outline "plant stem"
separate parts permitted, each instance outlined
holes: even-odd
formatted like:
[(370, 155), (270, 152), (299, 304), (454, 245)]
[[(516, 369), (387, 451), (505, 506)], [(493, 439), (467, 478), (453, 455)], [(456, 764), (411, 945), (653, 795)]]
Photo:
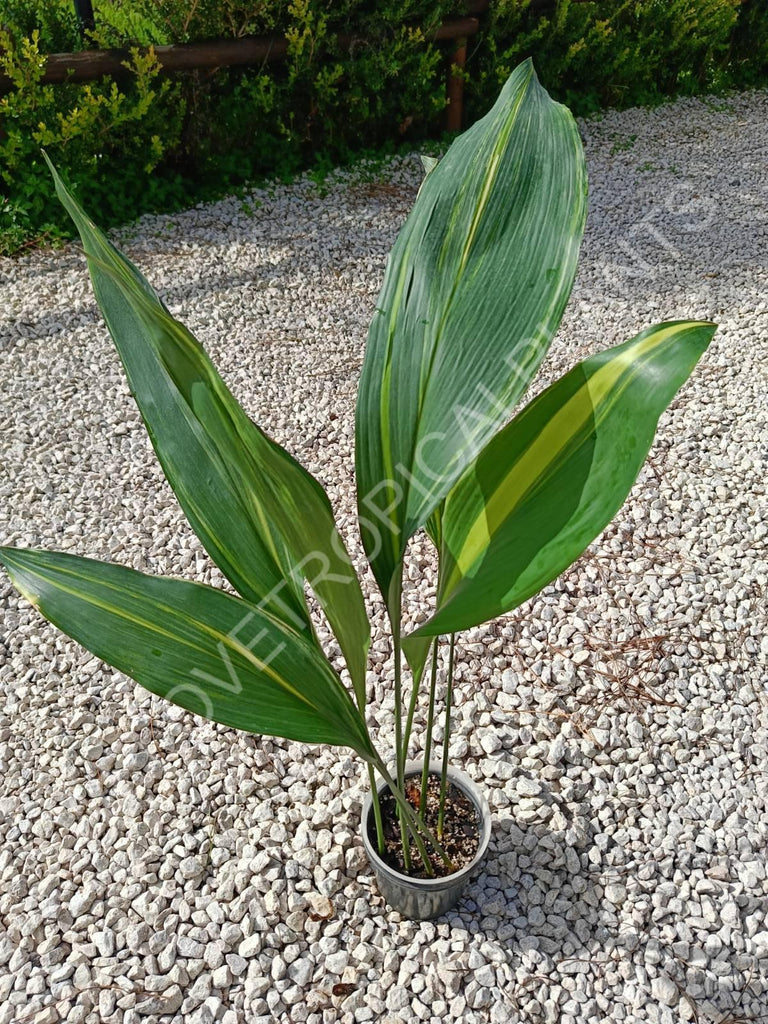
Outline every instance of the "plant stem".
[(443, 839), (445, 806), (447, 790), (447, 774), (451, 716), (455, 644), (455, 633), (451, 633), (449, 647), (449, 658), (446, 694), (445, 723), (443, 739), (443, 754), (441, 776), (437, 835), (439, 840)]
[(395, 748), (395, 760), (398, 785), (402, 788), (402, 771), (401, 766), (406, 762), (403, 753), (402, 704), (402, 651), (401, 647), (402, 613), (402, 564), (398, 570), (398, 574), (392, 581), (388, 603), (388, 607), (393, 640), (394, 682)]
[(419, 691), (419, 681), (414, 676), (413, 683), (406, 720), (404, 734), (403, 745), (407, 760), (407, 753), (410, 742), (414, 715)]
[[(402, 599), (402, 575), (395, 580), (397, 589), (392, 601), (391, 618), (393, 641), (395, 705), (395, 748), (397, 785), (402, 793), (404, 785), (404, 772), (405, 760), (402, 721), (402, 660), (401, 637)], [(411, 870), (410, 845), (408, 838), (405, 819), (402, 807), (398, 803), (398, 813), (405, 871)], [(398, 572), (402, 573), (402, 566)]]
[(434, 721), (434, 711), (437, 671), (437, 663), (438, 639), (437, 635), (433, 641), (428, 711), (421, 784), (419, 813), (422, 821), (426, 821), (427, 792), (430, 756)]
[(433, 875), (434, 871), (426, 851), (423, 836), (447, 866), (450, 872), (454, 870), (453, 862), (426, 824), (420, 820), (407, 800), (403, 792), (389, 774), (383, 764), (378, 764), (378, 769), (396, 800), (398, 807), (406, 821), (423, 862), (428, 875)]
[[(380, 857), (384, 855), (386, 849), (382, 815), (381, 808), (375, 774), (373, 765), (369, 761), (367, 766), (377, 837), (377, 846)], [(357, 703), (361, 714), (365, 719), (366, 701), (366, 687), (362, 686), (362, 692), (357, 692)]]
[(373, 766), (368, 764), (369, 785), (371, 789), (372, 803), (376, 827), (377, 839), (377, 846), (379, 855), (383, 857), (386, 851), (382, 815), (380, 803)]
[(396, 748), (396, 774), (398, 786), (403, 789), (405, 757), (403, 745), (402, 700), (402, 675), (400, 629), (400, 624), (398, 621), (397, 626), (393, 626), (394, 652), (395, 718)]

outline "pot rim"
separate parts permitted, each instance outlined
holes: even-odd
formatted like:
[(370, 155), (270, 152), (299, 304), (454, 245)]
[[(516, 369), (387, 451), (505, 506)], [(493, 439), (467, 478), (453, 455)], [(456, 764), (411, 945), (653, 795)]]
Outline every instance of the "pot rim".
[[(489, 843), (491, 831), (491, 812), (483, 791), (477, 785), (466, 773), (449, 765), (447, 771), (448, 778), (472, 801), (478, 813), (480, 821), (479, 845), (476, 853), (471, 862), (455, 872), (438, 878), (419, 878), (404, 874), (389, 865), (380, 856), (368, 837), (368, 822), (372, 812), (372, 793), (368, 790), (363, 804), (361, 821), (363, 842), (370, 861), (374, 868), (385, 872), (397, 879), (400, 884), (408, 885), (424, 890), (438, 890), (451, 887), (464, 881), (477, 867), (485, 855)], [(424, 761), (410, 760), (405, 763), (405, 775), (421, 774)], [(442, 771), (442, 763), (432, 760), (429, 764), (429, 773), (440, 775)], [(377, 792), (381, 793), (388, 787), (383, 779), (378, 779)]]

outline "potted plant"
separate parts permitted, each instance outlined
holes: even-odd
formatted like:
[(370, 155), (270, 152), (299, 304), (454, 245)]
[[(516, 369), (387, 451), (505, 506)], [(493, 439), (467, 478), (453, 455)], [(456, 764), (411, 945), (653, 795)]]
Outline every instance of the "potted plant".
[[(237, 593), (55, 552), (1, 548), (0, 556), (18, 589), (48, 618), (99, 657), (178, 705), (235, 728), (308, 742), (352, 747), (367, 765), (370, 783), (362, 834), (387, 899), (416, 919), (444, 912), (484, 853), (491, 826), (486, 802), (468, 779), (448, 765), (455, 634), (508, 612), (535, 594), (574, 561), (609, 522), (629, 492), (651, 444), (657, 421), (711, 340), (716, 326), (701, 321), (654, 324), (623, 344), (588, 357), (512, 416), (559, 323), (573, 283), (586, 212), (586, 165), (575, 122), (539, 85), (529, 60), (514, 70), (491, 111), (454, 142), (441, 162), (430, 161), (417, 201), (394, 245), (370, 330), (356, 409), (356, 456), (359, 522), (367, 555), (392, 626), (395, 746), (388, 754), (377, 748), (366, 723), (366, 664), (371, 631), (361, 590), (320, 483), (246, 416), (191, 333), (174, 319), (139, 271), (97, 230), (51, 166), (57, 192), (81, 233), (96, 296), (166, 476), (198, 536)], [(408, 541), (423, 528), (434, 543), (440, 567), (435, 605), (407, 632), (403, 621), (403, 569)], [(336, 636), (348, 669), (348, 686), (333, 668), (317, 639), (305, 592), (309, 586)], [(447, 663), (447, 695), (441, 759), (431, 762), (439, 659)], [(415, 709), (420, 698), (427, 703), (424, 765), (407, 763)]]

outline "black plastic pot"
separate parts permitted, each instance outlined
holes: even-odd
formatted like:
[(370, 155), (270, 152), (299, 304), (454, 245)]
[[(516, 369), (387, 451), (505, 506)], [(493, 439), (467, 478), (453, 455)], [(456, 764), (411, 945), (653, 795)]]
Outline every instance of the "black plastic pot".
[[(382, 860), (369, 836), (369, 825), (374, 835), (372, 796), (368, 794), (363, 805), (362, 818), (362, 832), (364, 845), (370, 862), (375, 872), (380, 892), (390, 907), (412, 920), (423, 920), (433, 918), (445, 913), (455, 905), (461, 896), (472, 874), (476, 871), (485, 855), (490, 837), (491, 820), (489, 807), (483, 793), (464, 772), (448, 767), (448, 780), (464, 793), (474, 805), (478, 813), (480, 834), (478, 850), (472, 861), (459, 871), (442, 878), (412, 878), (395, 870)], [(421, 775), (422, 763), (413, 761), (406, 763), (405, 776)], [(430, 762), (430, 773), (440, 775), (442, 765)], [(377, 789), (380, 795), (386, 790), (386, 784), (382, 781)]]

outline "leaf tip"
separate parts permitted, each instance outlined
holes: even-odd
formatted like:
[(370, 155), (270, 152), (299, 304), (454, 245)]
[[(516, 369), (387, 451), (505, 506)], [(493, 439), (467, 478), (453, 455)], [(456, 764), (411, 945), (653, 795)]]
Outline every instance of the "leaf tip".
[(57, 194), (61, 197), (60, 189), (65, 187), (56, 167), (51, 159), (48, 155), (45, 149), (41, 149), (41, 153), (44, 159), (53, 179)]

